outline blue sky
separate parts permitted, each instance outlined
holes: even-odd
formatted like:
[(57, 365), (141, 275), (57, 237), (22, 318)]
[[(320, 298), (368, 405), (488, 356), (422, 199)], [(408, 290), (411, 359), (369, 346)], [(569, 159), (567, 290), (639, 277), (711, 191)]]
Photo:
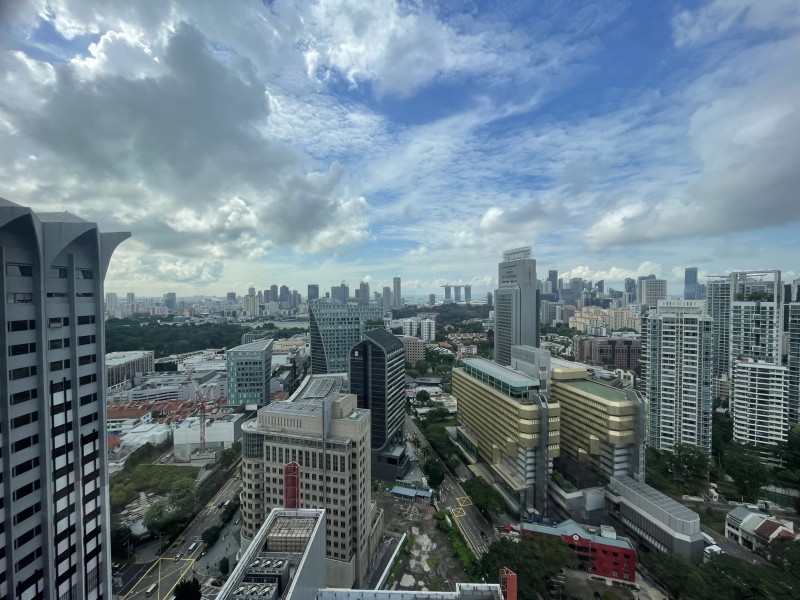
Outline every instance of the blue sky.
[(683, 267), (697, 265), (702, 276), (740, 269), (782, 268), (785, 280), (798, 277), (800, 250), (800, 5), (794, 0), (714, 0), (703, 2), (457, 2), (369, 2), (350, 0), (247, 2), (37, 0), (0, 9), (0, 81), (0, 196), (39, 210), (67, 210), (99, 223), (104, 230), (129, 230), (134, 235), (115, 254), (105, 287), (111, 292), (217, 294), (284, 283), (304, 293), (307, 283), (369, 282), (377, 290), (400, 274), (407, 294), (438, 292), (442, 283), (472, 283), (475, 295), (493, 288), (502, 249), (531, 244), (541, 278), (551, 269), (620, 286), (623, 279), (653, 272), (670, 280), (670, 294), (681, 294)]

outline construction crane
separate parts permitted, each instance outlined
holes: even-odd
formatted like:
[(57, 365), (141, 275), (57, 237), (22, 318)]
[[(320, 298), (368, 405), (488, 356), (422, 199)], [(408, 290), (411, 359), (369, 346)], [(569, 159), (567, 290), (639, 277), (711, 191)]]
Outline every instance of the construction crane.
[(206, 449), (205, 440), (206, 414), (206, 403), (211, 401), (208, 392), (198, 389), (196, 392), (196, 400), (199, 406), (200, 418), (200, 449), (201, 453), (204, 453)]

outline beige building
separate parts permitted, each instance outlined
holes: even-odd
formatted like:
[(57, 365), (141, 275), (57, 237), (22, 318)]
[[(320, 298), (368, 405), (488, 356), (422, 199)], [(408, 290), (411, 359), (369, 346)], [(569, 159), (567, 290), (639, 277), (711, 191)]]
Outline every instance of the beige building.
[(112, 352), (106, 354), (106, 387), (113, 387), (121, 383), (132, 380), (137, 373), (145, 374), (154, 372), (154, 351), (127, 351), (125, 352)]
[(550, 398), (558, 402), (561, 412), (560, 450), (562, 456), (567, 456), (582, 464), (599, 468), (606, 476), (627, 475), (638, 479), (644, 468), (644, 446), (646, 426), (646, 409), (643, 398), (638, 392), (616, 388), (587, 378), (587, 370), (582, 368), (566, 369), (553, 369), (550, 387)]
[(547, 498), (547, 484), (552, 468), (552, 460), (559, 452), (560, 407), (539, 392), (540, 384), (538, 379), (484, 359), (464, 359), (464, 367), (453, 369), (453, 393), (458, 400), (459, 420), (456, 439), (475, 473), (485, 478), (501, 492), (510, 508), (521, 513), (535, 509), (542, 511)]
[(404, 335), (402, 336), (397, 336), (403, 343), (405, 355), (405, 361), (414, 365), (421, 361), (425, 358), (424, 348), (425, 344), (420, 338), (411, 336)]
[(369, 569), (371, 559), (380, 544), (383, 531), (383, 513), (371, 499), (371, 426), (370, 411), (357, 408), (356, 395), (341, 392), (346, 388), (346, 374), (308, 376), (288, 401), (273, 403), (259, 410), (256, 418), (242, 425), (243, 458), (241, 503), (243, 523), (241, 538), (243, 551), (247, 548), (273, 508), (284, 508), (287, 482), (284, 477), (284, 466), (294, 461), (300, 465), (299, 492), (299, 508), (324, 508), (326, 512), (326, 561), (327, 585), (335, 587), (361, 586)]

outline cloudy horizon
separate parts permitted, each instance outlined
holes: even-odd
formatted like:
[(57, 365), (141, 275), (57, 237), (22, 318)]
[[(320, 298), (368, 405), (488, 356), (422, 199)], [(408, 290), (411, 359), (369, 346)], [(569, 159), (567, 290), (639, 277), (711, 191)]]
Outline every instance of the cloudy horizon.
[(474, 298), (493, 288), (503, 249), (531, 245), (540, 279), (556, 268), (562, 277), (581, 276), (619, 289), (624, 278), (653, 273), (668, 280), (670, 296), (682, 295), (683, 268), (696, 265), (701, 277), (739, 270), (781, 269), (785, 281), (800, 277), (800, 77), (800, 5), (793, 0), (723, 0), (652, 3), (616, 1), (471, 2), (322, 0), (251, 2), (33, 0), (0, 6), (0, 196), (38, 211), (69, 211), (108, 230), (133, 233), (115, 252), (106, 282), (107, 291), (142, 295), (220, 295), (284, 284), (303, 293), (310, 282), (326, 289), (345, 280), (353, 290), (364, 279), (377, 291), (401, 275), (404, 295), (440, 294), (443, 283), (472, 284)]

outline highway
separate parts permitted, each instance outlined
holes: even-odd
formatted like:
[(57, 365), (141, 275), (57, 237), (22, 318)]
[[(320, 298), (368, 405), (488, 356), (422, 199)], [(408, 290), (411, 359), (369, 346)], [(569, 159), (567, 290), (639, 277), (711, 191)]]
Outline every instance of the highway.
[[(486, 553), (489, 545), (498, 539), (496, 531), (473, 504), (468, 496), (464, 491), (458, 478), (446, 474), (445, 479), (439, 490), (439, 507), (450, 511), (459, 529), (473, 552), (479, 557)], [(406, 416), (406, 431), (412, 435), (418, 437), (421, 445), (427, 448), (429, 456), (437, 456), (428, 442), (409, 416)]]
[[(205, 529), (218, 523), (222, 510), (219, 505), (231, 499), (239, 492), (241, 481), (234, 477), (228, 481), (187, 527), (178, 538), (130, 589), (124, 590), (119, 596), (125, 600), (142, 600), (149, 598), (156, 600), (168, 600), (172, 598), (175, 586), (183, 579), (193, 577), (195, 563), (204, 550), (205, 545), (200, 538)], [(150, 597), (146, 596), (147, 589), (153, 584), (157, 584), (156, 590)], [(196, 544), (190, 552), (191, 544)]]

